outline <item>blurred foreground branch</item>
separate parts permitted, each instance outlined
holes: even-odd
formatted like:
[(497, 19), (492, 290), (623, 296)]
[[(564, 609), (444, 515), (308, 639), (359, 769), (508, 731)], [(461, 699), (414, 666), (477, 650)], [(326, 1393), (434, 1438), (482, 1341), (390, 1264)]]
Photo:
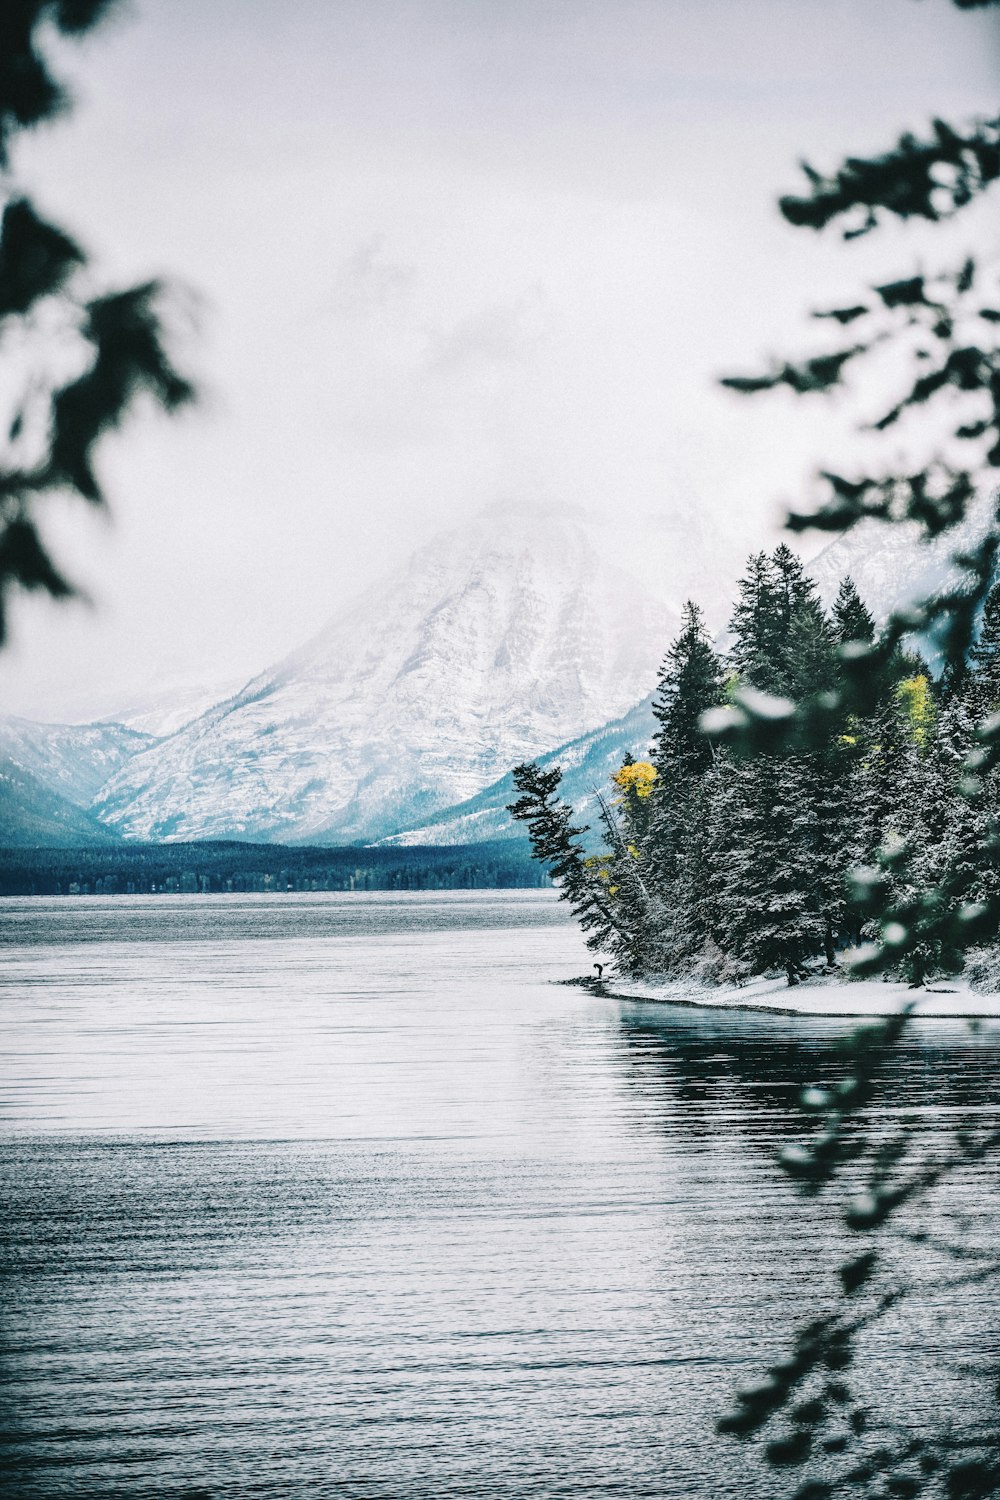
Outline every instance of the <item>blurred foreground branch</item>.
[(7, 599), (15, 589), (39, 590), (58, 600), (71, 596), (76, 589), (48, 549), (41, 524), (43, 501), (54, 494), (72, 495), (100, 508), (107, 504), (95, 462), (101, 437), (118, 428), (143, 396), (170, 412), (193, 400), (194, 387), (174, 366), (165, 346), (164, 320), (167, 292), (163, 282), (153, 281), (121, 290), (96, 292), (88, 255), (68, 233), (44, 218), (12, 179), (10, 149), (17, 134), (46, 122), (69, 108), (66, 90), (50, 73), (42, 44), (47, 30), (75, 38), (93, 29), (113, 8), (114, 0), (6, 0), (0, 12), (0, 359), (6, 372), (0, 402), (0, 643), (7, 637)]

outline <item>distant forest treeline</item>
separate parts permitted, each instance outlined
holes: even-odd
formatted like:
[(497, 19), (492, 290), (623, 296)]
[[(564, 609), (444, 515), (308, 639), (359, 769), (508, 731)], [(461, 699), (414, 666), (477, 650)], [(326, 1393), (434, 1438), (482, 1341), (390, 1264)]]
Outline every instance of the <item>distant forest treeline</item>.
[(435, 890), (540, 887), (550, 882), (533, 860), (526, 845), (510, 840), (472, 845), (374, 848), (297, 848), (239, 843), (235, 841), (79, 848), (0, 849), (0, 895), (84, 895), (222, 892)]

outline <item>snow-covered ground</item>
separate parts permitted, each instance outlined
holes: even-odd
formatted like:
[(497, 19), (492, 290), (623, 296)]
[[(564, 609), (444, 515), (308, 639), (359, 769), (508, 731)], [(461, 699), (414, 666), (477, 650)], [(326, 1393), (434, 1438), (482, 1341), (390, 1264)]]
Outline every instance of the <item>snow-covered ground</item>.
[(611, 978), (605, 982), (606, 992), (618, 998), (652, 1003), (849, 1018), (896, 1014), (904, 1005), (912, 1005), (914, 1015), (924, 1018), (1000, 1017), (1000, 995), (978, 993), (960, 978), (930, 982), (925, 988), (913, 989), (902, 983), (879, 980), (851, 981), (816, 976), (790, 988), (784, 978), (760, 978), (741, 986), (722, 987), (681, 982), (661, 983)]

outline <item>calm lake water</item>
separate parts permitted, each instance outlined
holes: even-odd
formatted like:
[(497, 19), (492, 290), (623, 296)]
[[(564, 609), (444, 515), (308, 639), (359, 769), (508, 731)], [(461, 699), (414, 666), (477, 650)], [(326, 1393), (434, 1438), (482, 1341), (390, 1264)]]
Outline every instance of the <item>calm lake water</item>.
[[(836, 1022), (623, 1005), (553, 981), (588, 972), (591, 961), (565, 911), (548, 892), (27, 899), (0, 902), (0, 1009), (4, 1149), (2, 1395), (6, 1493), (21, 1496), (341, 1496), (345, 1497), (772, 1496), (785, 1491), (741, 1445), (712, 1436), (730, 1391), (783, 1346), (789, 1319), (827, 1300), (846, 1244), (832, 1205), (807, 1212), (773, 1162), (777, 1145), (801, 1134), (797, 1089), (830, 1076)], [(996, 1113), (998, 1033), (925, 1021), (907, 1043), (885, 1097), (933, 1138), (961, 1112)], [(906, 1372), (908, 1409), (939, 1404), (943, 1392), (912, 1373), (945, 1336), (931, 1317), (922, 1329), (888, 1329), (878, 1358), (894, 1380)], [(963, 1337), (980, 1355), (993, 1324), (970, 1316)]]

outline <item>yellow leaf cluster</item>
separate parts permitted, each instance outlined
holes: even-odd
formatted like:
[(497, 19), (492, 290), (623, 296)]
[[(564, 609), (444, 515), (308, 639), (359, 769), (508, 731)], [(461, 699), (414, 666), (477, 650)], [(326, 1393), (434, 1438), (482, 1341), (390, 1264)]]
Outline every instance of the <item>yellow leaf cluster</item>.
[(933, 727), (935, 712), (929, 679), (925, 674), (902, 680), (896, 688), (897, 695), (907, 715), (914, 740), (920, 747), (924, 746)]
[(647, 798), (651, 795), (653, 784), (657, 777), (657, 772), (650, 762), (640, 761), (622, 766), (611, 778), (614, 783), (626, 793), (633, 791), (640, 798)]

